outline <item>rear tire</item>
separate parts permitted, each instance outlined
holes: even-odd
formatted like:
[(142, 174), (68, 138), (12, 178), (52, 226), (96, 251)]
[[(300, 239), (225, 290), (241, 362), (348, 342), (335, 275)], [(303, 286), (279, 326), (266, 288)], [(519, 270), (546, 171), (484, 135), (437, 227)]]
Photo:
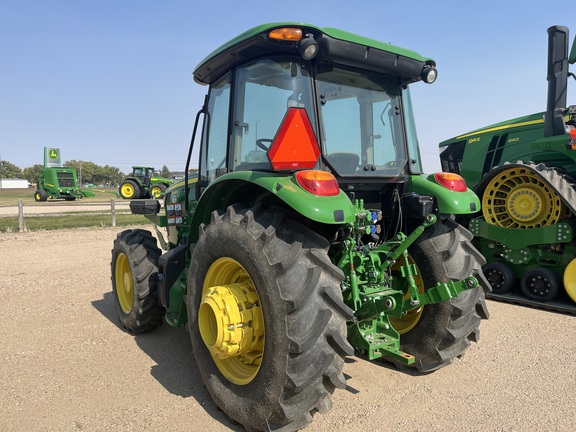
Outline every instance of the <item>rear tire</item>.
[(115, 305), (121, 324), (128, 330), (134, 333), (138, 333), (154, 329), (162, 325), (165, 310), (158, 300), (157, 291), (158, 260), (162, 252), (157, 246), (156, 240), (149, 231), (138, 229), (132, 229), (119, 233), (113, 247), (111, 263), (112, 283)]
[[(213, 213), (211, 223), (200, 228), (200, 237), (193, 253), (189, 270), (187, 304), (189, 327), (194, 354), (203, 381), (214, 401), (231, 419), (241, 424), (248, 430), (297, 430), (306, 426), (316, 412), (325, 413), (331, 409), (333, 390), (347, 386), (342, 372), (345, 356), (354, 354), (346, 339), (346, 321), (352, 318), (352, 312), (343, 302), (339, 286), (344, 274), (331, 263), (327, 255), (328, 241), (300, 224), (286, 219), (283, 212), (233, 206), (224, 214)], [(261, 322), (262, 343), (238, 356), (222, 360), (210, 352), (220, 345), (212, 336), (206, 337), (207, 330), (218, 328), (214, 321), (205, 319), (206, 300), (217, 287), (227, 286), (231, 292), (240, 286), (257, 297), (257, 319), (250, 321), (250, 332), (256, 332), (253, 322)], [(223, 329), (232, 327), (227, 320)]]
[(471, 341), (477, 342), (479, 338), (479, 326), (481, 319), (487, 319), (489, 315), (485, 301), (485, 292), (491, 289), (480, 268), (485, 262), (484, 258), (471, 244), (472, 235), (452, 219), (439, 219), (433, 226), (427, 229), (409, 249), (410, 255), (414, 261), (423, 280), (428, 288), (436, 282), (458, 281), (471, 276), (477, 277), (480, 286), (460, 293), (456, 298), (436, 304), (425, 305), (418, 317), (418, 321), (407, 331), (401, 335), (401, 350), (415, 356), (416, 360), (411, 366), (422, 372), (430, 372), (450, 364), (454, 359), (463, 355)]
[(135, 181), (131, 180), (126, 180), (120, 185), (119, 189), (119, 193), (122, 198), (127, 199), (136, 199), (140, 198), (141, 194), (141, 190), (139, 186)]

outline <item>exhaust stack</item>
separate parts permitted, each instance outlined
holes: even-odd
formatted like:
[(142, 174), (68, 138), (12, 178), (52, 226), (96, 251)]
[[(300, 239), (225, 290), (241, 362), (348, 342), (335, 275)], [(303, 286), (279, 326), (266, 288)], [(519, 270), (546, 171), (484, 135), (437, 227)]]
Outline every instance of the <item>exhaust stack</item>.
[(548, 55), (547, 78), (548, 83), (547, 106), (545, 117), (544, 133), (545, 137), (564, 134), (567, 133), (563, 113), (567, 103), (568, 60), (568, 28), (564, 26), (551, 26), (547, 31), (549, 36), (548, 41)]

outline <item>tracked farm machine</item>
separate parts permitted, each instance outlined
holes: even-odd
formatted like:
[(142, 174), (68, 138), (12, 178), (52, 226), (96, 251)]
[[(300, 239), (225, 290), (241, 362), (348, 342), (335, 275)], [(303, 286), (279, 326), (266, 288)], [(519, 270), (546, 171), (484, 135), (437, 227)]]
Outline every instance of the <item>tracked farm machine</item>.
[(460, 174), (482, 200), (482, 212), (471, 218), (464, 218), (464, 223), (475, 236), (476, 244), (487, 260), (484, 271), (492, 286), (491, 298), (576, 314), (576, 106), (567, 106), (567, 87), (569, 76), (568, 65), (576, 61), (575, 43), (568, 56), (568, 28), (560, 26), (549, 27), (547, 79), (548, 83), (547, 112), (529, 115), (489, 126), (442, 142), (440, 158), (443, 170)]
[(135, 333), (154, 329), (163, 323), (188, 329), (200, 377), (218, 407), (248, 430), (295, 430), (307, 426), (315, 413), (330, 411), (333, 390), (347, 386), (343, 372), (344, 358), (355, 353), (371, 360), (381, 359), (426, 372), (441, 368), (463, 354), (471, 341), (478, 340), (480, 319), (487, 318), (484, 290), (490, 287), (480, 271), (485, 259), (471, 244), (472, 234), (454, 221), (454, 215), (471, 215), (481, 207), (478, 199), (459, 176), (451, 173), (423, 174), (408, 86), (421, 81), (432, 83), (436, 76), (435, 62), (412, 51), (338, 30), (294, 23), (258, 25), (218, 48), (196, 67), (193, 78), (209, 90), (195, 123), (185, 171), (189, 173), (194, 146), (199, 145), (198, 175), (167, 188), (163, 206), (156, 200), (131, 201), (132, 213), (143, 214), (155, 224), (156, 234), (138, 228), (120, 233), (113, 245), (111, 267), (114, 298), (122, 326)]

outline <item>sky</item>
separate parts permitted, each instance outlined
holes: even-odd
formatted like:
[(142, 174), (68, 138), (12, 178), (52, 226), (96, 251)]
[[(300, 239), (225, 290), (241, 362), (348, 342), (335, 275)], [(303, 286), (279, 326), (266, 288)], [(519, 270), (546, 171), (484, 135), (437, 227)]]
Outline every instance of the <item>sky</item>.
[[(60, 147), (62, 160), (81, 160), (117, 167), (128, 173), (133, 165), (167, 166), (171, 171), (183, 171), (196, 113), (201, 107), (207, 87), (196, 84), (191, 76), (195, 66), (216, 48), (249, 28), (268, 22), (292, 21), (337, 28), (413, 50), (436, 61), (439, 79), (433, 84), (416, 83), (411, 89), (420, 146), (425, 172), (439, 171), (438, 143), (468, 131), (511, 118), (545, 110), (547, 29), (551, 24), (571, 27), (570, 39), (576, 31), (576, 1), (557, 3), (544, 0), (485, 0), (473, 2), (459, 0), (437, 1), (364, 0), (357, 2), (340, 0), (299, 2), (163, 0), (3, 0), (0, 4), (0, 158), (23, 169), (43, 162), (43, 147)], [(568, 103), (576, 104), (573, 94), (576, 82), (569, 84)]]

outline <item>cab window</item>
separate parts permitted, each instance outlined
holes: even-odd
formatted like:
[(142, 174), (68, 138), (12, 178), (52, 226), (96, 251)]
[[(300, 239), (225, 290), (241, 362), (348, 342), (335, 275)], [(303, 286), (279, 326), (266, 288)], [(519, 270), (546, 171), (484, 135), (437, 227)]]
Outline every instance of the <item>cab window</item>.
[(210, 183), (220, 175), (226, 172), (226, 154), (228, 131), (228, 123), (230, 99), (230, 86), (228, 78), (224, 77), (217, 83), (211, 86), (209, 98), (208, 102), (210, 115), (205, 116), (204, 123), (199, 167), (200, 175), (200, 179), (202, 183)]
[(316, 78), (321, 120), (322, 139), (326, 161), (332, 170), (343, 176), (373, 176), (378, 175), (395, 176), (403, 169), (406, 160), (405, 141), (400, 107), (399, 88), (397, 81), (392, 78), (363, 71), (335, 67), (327, 70), (318, 72)]
[(233, 171), (246, 170), (270, 170), (271, 166), (267, 156), (267, 152), (287, 112), (289, 107), (300, 107), (305, 108), (312, 124), (314, 124), (311, 96), (311, 83), (309, 75), (299, 62), (290, 60), (283, 60), (265, 59), (238, 69), (236, 73), (235, 101), (232, 126), (231, 165)]

